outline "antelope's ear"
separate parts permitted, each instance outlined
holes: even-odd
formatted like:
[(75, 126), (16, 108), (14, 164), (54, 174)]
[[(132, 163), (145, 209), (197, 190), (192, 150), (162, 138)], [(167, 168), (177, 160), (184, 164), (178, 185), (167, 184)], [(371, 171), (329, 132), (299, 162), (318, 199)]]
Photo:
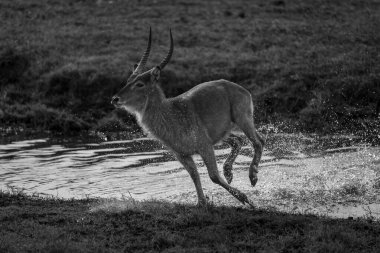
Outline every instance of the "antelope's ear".
[(159, 66), (154, 67), (151, 71), (151, 81), (153, 82), (157, 82), (159, 80), (160, 76), (160, 74), (161, 70)]

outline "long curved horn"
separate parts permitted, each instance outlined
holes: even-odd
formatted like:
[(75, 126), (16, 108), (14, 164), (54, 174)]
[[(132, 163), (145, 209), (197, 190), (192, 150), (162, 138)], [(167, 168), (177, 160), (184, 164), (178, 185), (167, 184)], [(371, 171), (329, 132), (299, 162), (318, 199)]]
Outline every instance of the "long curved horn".
[(170, 60), (170, 59), (172, 55), (174, 46), (173, 45), (173, 39), (171, 29), (170, 30), (170, 48), (167, 55), (164, 59), (159, 65), (159, 68), (162, 70)]
[(144, 68), (149, 56), (150, 51), (151, 47), (151, 35), (152, 33), (151, 28), (150, 26), (149, 35), (148, 44), (146, 49), (136, 68), (133, 72), (131, 76), (135, 76), (136, 75), (140, 72), (141, 72), (143, 68)]

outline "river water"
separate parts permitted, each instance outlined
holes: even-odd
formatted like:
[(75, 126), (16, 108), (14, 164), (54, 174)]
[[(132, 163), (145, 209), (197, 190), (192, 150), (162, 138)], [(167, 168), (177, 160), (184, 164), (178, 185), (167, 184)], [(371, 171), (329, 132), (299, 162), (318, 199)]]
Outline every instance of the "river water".
[[(157, 142), (149, 138), (140, 138), (131, 140), (105, 141), (82, 138), (37, 138), (13, 141), (1, 141), (0, 146), (0, 190), (4, 191), (17, 189), (29, 194), (39, 194), (65, 198), (99, 197), (104, 198), (158, 199), (195, 204), (197, 199), (194, 186), (188, 174), (166, 149)], [(314, 213), (336, 217), (351, 217), (380, 218), (380, 148), (365, 143), (352, 136), (337, 136), (324, 137), (282, 134), (269, 135), (260, 166), (259, 180), (255, 188), (251, 187), (248, 177), (248, 168), (252, 158), (252, 150), (249, 144), (244, 146), (235, 163), (233, 186), (245, 192), (258, 207), (298, 213)], [(212, 183), (208, 177), (207, 170), (197, 154), (194, 158), (201, 175), (202, 185), (209, 200), (217, 205), (241, 205), (221, 187)], [(215, 147), (219, 167), (222, 174), (222, 165), (230, 149), (225, 145), (220, 145)]]

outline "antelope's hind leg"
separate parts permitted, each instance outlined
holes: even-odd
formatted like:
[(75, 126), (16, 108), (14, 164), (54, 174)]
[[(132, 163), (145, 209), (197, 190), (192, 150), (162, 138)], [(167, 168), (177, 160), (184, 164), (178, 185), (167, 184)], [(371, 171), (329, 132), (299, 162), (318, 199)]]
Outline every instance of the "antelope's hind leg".
[(257, 174), (258, 172), (258, 166), (261, 159), (263, 148), (265, 141), (263, 137), (258, 134), (255, 128), (253, 120), (253, 106), (247, 108), (249, 109), (242, 110), (242, 113), (236, 116), (236, 123), (239, 127), (244, 133), (253, 145), (254, 151), (254, 157), (251, 163), (249, 170), (249, 178), (252, 186), (255, 186), (258, 180)]
[(261, 159), (263, 149), (263, 145), (265, 142), (263, 138), (257, 133), (253, 123), (253, 121), (247, 121), (246, 123), (239, 125), (239, 126), (248, 138), (252, 144), (254, 148), (254, 157), (251, 163), (249, 170), (249, 178), (252, 186), (255, 186), (258, 180), (257, 174), (258, 172), (258, 166)]
[(231, 148), (231, 152), (228, 156), (223, 166), (224, 177), (226, 178), (228, 184), (232, 183), (233, 175), (232, 170), (234, 161), (235, 161), (241, 149), (243, 142), (242, 138), (233, 134), (230, 134), (230, 135), (224, 142), (228, 144)]
[(198, 206), (205, 206), (207, 203), (206, 198), (205, 198), (201, 184), (200, 177), (195, 164), (191, 156), (183, 156), (178, 154), (174, 154), (180, 162), (188, 172), (190, 175), (194, 183), (197, 192), (198, 200)]

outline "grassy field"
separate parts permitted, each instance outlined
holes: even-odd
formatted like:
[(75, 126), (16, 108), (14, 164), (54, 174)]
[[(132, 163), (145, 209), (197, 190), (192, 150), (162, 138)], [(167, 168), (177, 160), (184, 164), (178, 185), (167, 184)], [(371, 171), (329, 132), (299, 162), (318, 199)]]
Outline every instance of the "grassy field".
[[(2, 129), (12, 126), (68, 133), (91, 129), (102, 130), (129, 130), (132, 122), (131, 117), (123, 112), (114, 110), (110, 104), (110, 98), (123, 84), (130, 72), (131, 67), (139, 58), (145, 47), (149, 25), (153, 30), (153, 47), (149, 67), (157, 64), (165, 54), (168, 46), (168, 30), (172, 27), (175, 43), (175, 52), (161, 79), (167, 96), (173, 96), (201, 82), (222, 78), (237, 82), (251, 91), (257, 108), (256, 117), (260, 123), (281, 122), (281, 128), (328, 132), (339, 130), (355, 131), (364, 130), (376, 135), (373, 131), (379, 127), (380, 95), (380, 58), (379, 53), (380, 35), (377, 31), (380, 24), (380, 4), (377, 0), (349, 1), (300, 0), (288, 1), (283, 0), (229, 1), (225, 0), (203, 1), (168, 0), (156, 1), (147, 0), (79, 1), (34, 0), (26, 1), (3, 0), (0, 4), (1, 11), (0, 48), (0, 122)], [(288, 122), (298, 123), (289, 127)]]
[(242, 208), (219, 206), (209, 206), (206, 210), (192, 206), (156, 201), (137, 202), (132, 199), (126, 199), (122, 201), (110, 200), (62, 200), (58, 199), (26, 196), (21, 193), (0, 192), (0, 252), (162, 252), (377, 252), (380, 247), (380, 223), (363, 220), (338, 220), (313, 216), (297, 215), (261, 210), (251, 210)]

